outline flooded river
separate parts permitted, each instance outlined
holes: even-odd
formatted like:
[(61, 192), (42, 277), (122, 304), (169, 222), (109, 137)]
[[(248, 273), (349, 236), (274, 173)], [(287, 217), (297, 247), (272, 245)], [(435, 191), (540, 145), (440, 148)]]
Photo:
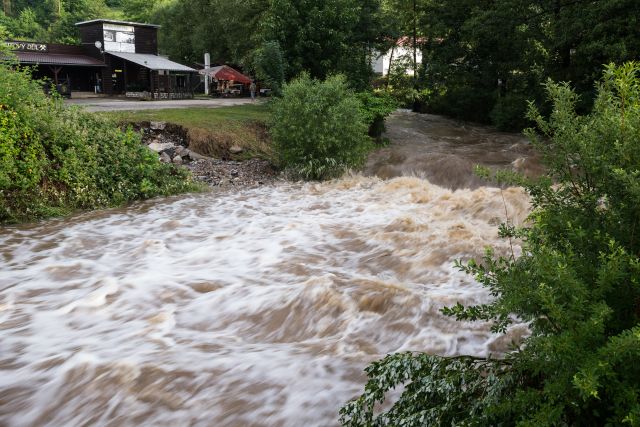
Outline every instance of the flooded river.
[(415, 350), (444, 355), (469, 354), (482, 356), (506, 350), (509, 340), (525, 332), (517, 325), (506, 338), (492, 335), (484, 323), (458, 323), (438, 313), (445, 304), (487, 302), (488, 295), (475, 281), (454, 269), (453, 259), (479, 257), (487, 244), (506, 254), (508, 243), (497, 239), (497, 224), (507, 217), (517, 224), (525, 220), (529, 200), (521, 190), (484, 187), (458, 165), (478, 163), (507, 167), (529, 153), (522, 138), (479, 128), (467, 128), (441, 118), (400, 113), (392, 118), (388, 135), (397, 143), (373, 155), (365, 173), (372, 176), (352, 176), (326, 183), (288, 184), (233, 192), (193, 195), (141, 203), (127, 208), (78, 215), (67, 219), (0, 230), (0, 426), (334, 426), (340, 405), (360, 392), (365, 379), (362, 371), (368, 363), (392, 351)]
[(423, 177), (432, 183), (450, 189), (477, 188), (488, 184), (474, 174), (475, 165), (482, 165), (492, 169), (503, 168), (511, 168), (528, 176), (535, 176), (543, 173), (527, 139), (521, 135), (499, 132), (494, 129), (448, 119), (438, 116), (426, 114), (417, 114), (406, 111), (399, 111), (388, 120), (388, 131), (386, 135), (392, 143), (389, 147), (379, 150), (371, 155), (365, 169), (366, 175), (388, 178), (411, 175)]

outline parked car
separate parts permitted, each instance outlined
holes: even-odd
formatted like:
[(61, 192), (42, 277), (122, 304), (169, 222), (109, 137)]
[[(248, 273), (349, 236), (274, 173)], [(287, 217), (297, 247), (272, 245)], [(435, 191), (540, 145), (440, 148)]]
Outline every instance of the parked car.
[(243, 92), (243, 88), (244, 88), (242, 84), (233, 84), (235, 85), (230, 85), (222, 94), (222, 96), (227, 97), (237, 97), (241, 96)]

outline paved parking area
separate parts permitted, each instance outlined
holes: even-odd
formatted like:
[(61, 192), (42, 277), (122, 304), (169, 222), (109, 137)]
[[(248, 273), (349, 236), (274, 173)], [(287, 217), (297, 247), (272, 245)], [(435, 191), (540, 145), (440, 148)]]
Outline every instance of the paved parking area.
[(91, 112), (114, 111), (158, 110), (161, 109), (186, 108), (196, 107), (201, 108), (216, 108), (247, 104), (253, 103), (250, 98), (222, 98), (183, 100), (173, 100), (145, 101), (110, 98), (87, 98), (85, 99), (70, 99), (64, 101), (69, 105), (78, 105)]

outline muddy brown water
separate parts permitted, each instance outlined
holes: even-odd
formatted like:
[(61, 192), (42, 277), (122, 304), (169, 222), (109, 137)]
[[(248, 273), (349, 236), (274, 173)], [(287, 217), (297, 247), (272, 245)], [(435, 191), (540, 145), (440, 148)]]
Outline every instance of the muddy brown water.
[(395, 177), (412, 175), (422, 177), (432, 183), (449, 189), (476, 188), (487, 185), (486, 181), (478, 177), (474, 171), (476, 165), (482, 165), (494, 170), (501, 168), (509, 168), (529, 176), (536, 176), (542, 174), (542, 169), (529, 141), (523, 135), (499, 132), (494, 129), (427, 114), (417, 114), (407, 111), (399, 111), (388, 119), (386, 136), (393, 142), (389, 147), (379, 150), (371, 155), (365, 169), (365, 174), (387, 179)]
[(487, 244), (506, 254), (510, 246), (497, 238), (497, 225), (507, 214), (512, 222), (523, 223), (529, 208), (527, 196), (518, 188), (500, 189), (482, 185), (458, 165), (476, 162), (507, 167), (530, 152), (522, 138), (477, 127), (466, 127), (441, 118), (400, 112), (390, 120), (389, 135), (397, 143), (373, 155), (366, 172), (371, 176), (350, 176), (326, 183), (286, 184), (235, 192), (193, 195), (143, 202), (126, 208), (89, 213), (31, 225), (0, 228), (0, 426), (337, 426), (337, 411), (344, 402), (358, 394), (365, 379), (361, 370), (370, 362), (391, 352), (413, 350), (445, 355), (468, 354), (483, 356), (504, 352), (509, 341), (527, 332), (523, 324), (513, 327), (506, 338), (491, 334), (484, 323), (458, 323), (438, 313), (445, 304), (488, 302), (488, 294), (472, 279), (453, 268), (453, 259), (479, 257)]

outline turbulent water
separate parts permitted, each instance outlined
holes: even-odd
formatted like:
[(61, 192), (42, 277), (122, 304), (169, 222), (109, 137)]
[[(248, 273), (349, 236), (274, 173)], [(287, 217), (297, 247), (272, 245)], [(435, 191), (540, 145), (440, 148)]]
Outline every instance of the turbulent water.
[[(506, 219), (520, 224), (528, 214), (528, 200), (521, 190), (472, 186), (455, 192), (417, 177), (380, 178), (352, 176), (322, 184), (290, 184), (226, 193), (214, 193), (140, 203), (129, 208), (84, 214), (68, 219), (0, 229), (0, 425), (15, 426), (335, 426), (340, 405), (360, 392), (365, 379), (362, 372), (367, 363), (392, 351), (415, 350), (444, 355), (466, 354), (483, 355), (504, 351), (512, 340), (527, 331), (523, 326), (515, 326), (506, 337), (492, 335), (484, 323), (458, 323), (438, 313), (445, 304), (487, 302), (487, 294), (475, 281), (454, 269), (452, 260), (481, 256), (484, 245), (492, 245), (505, 254), (512, 250), (507, 242), (497, 239), (497, 224)], [(393, 119), (391, 131), (412, 116), (405, 112)]]
[(451, 120), (438, 116), (426, 114), (420, 115), (401, 110), (388, 120), (388, 131), (386, 135), (393, 143), (388, 147), (373, 153), (370, 157), (366, 169), (366, 174), (386, 178), (411, 175), (422, 176), (434, 184), (452, 189), (467, 188), (477, 188), (487, 184), (477, 176), (474, 171), (476, 164), (495, 169), (508, 167), (529, 176), (535, 176), (542, 173), (539, 163), (527, 139), (521, 135), (499, 132), (494, 129)]

